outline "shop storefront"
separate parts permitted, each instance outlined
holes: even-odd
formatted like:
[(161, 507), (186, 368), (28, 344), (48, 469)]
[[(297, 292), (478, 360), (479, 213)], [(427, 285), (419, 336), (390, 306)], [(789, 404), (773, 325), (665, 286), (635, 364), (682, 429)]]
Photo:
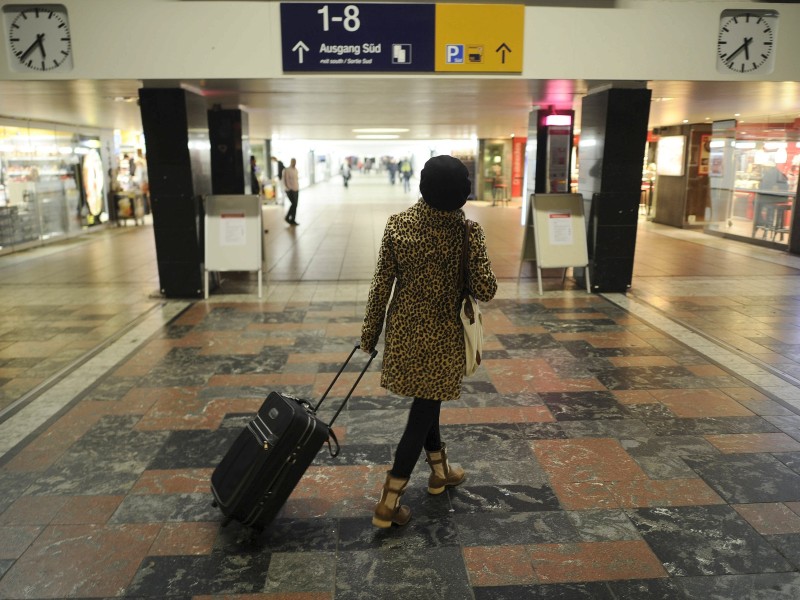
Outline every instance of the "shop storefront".
[(107, 219), (106, 189), (107, 183), (105, 163), (102, 157), (104, 141), (111, 138), (101, 133), (83, 132), (63, 126), (24, 124), (9, 121), (0, 123), (0, 253), (7, 253), (81, 233), (86, 228), (100, 224)]
[(511, 170), (512, 144), (512, 139), (499, 139), (495, 140), (480, 140), (479, 146), (480, 168), (477, 174), (476, 188), (475, 193), (478, 200), (490, 201), (494, 204), (502, 203), (511, 199), (511, 192), (510, 185), (512, 178)]
[(710, 201), (706, 217), (705, 232), (780, 248), (788, 248), (794, 208), (798, 190), (798, 170), (800, 166), (800, 117), (790, 122), (770, 122), (755, 120), (748, 122), (724, 121), (714, 123), (708, 145), (709, 155), (708, 171), (710, 188)]
[(112, 166), (110, 170), (108, 205), (109, 220), (119, 225), (127, 224), (130, 220), (137, 224), (143, 223), (145, 215), (150, 214), (149, 191), (149, 181), (145, 153), (144, 138), (142, 132), (126, 132), (114, 130), (114, 153), (111, 158)]

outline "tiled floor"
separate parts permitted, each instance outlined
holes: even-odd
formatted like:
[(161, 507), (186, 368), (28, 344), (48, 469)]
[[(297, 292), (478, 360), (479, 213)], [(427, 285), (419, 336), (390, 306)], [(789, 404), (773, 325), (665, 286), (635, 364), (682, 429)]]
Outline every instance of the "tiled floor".
[[(379, 358), (336, 423), (343, 453), (336, 459), (320, 454), (272, 527), (258, 537), (236, 525), (220, 528), (221, 515), (210, 505), (209, 474), (246, 419), (271, 388), (318, 398), (358, 336), (372, 265), (385, 218), (414, 200), (380, 181), (354, 178), (348, 191), (335, 184), (302, 191), (296, 230), (283, 225), (281, 207), (266, 207), (269, 280), (263, 300), (257, 299), (254, 275), (230, 274), (209, 301), (162, 301), (158, 296), (151, 228), (113, 230), (47, 250), (0, 258), (0, 373), (5, 410), (0, 417), (0, 598), (239, 598), (243, 600), (446, 599), (450, 600), (756, 598), (800, 598), (800, 425), (798, 301), (800, 260), (784, 254), (648, 224), (641, 227), (634, 284), (630, 294), (588, 295), (559, 276), (547, 279), (545, 295), (537, 296), (535, 279), (517, 280), (521, 236), (518, 207), (469, 206), (468, 213), (486, 226), (491, 257), (502, 280), (497, 298), (484, 308), (488, 348), (480, 372), (465, 381), (462, 397), (442, 409), (443, 432), (452, 457), (469, 471), (466, 483), (436, 498), (426, 495), (426, 465), (421, 460), (405, 498), (415, 514), (407, 528), (378, 531), (370, 525), (371, 510), (403, 424), (408, 401), (378, 387)], [(336, 387), (322, 415), (330, 415), (344, 388)]]

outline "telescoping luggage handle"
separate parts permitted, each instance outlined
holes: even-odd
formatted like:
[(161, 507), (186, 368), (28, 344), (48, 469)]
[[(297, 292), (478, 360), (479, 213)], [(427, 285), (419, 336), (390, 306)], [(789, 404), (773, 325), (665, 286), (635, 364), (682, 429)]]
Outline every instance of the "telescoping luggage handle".
[[(329, 437), (327, 441), (330, 455), (335, 458), (340, 453), (340, 445), (332, 427), (334, 422), (341, 412), (373, 360), (377, 355), (377, 350), (374, 350), (370, 353), (370, 357), (337, 410), (333, 417), (328, 424)], [(329, 393), (355, 353), (360, 348), (360, 344), (356, 344), (348, 357), (344, 362), (329, 386), (319, 401), (313, 409), (315, 414)], [(335, 443), (336, 448), (334, 451), (331, 440)]]
[[(330, 429), (341, 412), (357, 386), (369, 367), (372, 361), (377, 355), (377, 350), (373, 350), (370, 354), (369, 359), (363, 368), (328, 425)], [(356, 344), (348, 357), (344, 362), (338, 372), (321, 398), (314, 408), (315, 414), (322, 404), (355, 353), (360, 348), (360, 344)]]

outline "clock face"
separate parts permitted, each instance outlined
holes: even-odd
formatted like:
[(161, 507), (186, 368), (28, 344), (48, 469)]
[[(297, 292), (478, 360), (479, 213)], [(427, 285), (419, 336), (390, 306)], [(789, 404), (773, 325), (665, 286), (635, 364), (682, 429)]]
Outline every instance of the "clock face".
[(778, 13), (774, 11), (756, 10), (726, 10), (721, 14), (717, 48), (717, 70), (725, 74), (768, 73), (772, 71), (774, 63)]
[(5, 19), (10, 62), (13, 70), (18, 72), (45, 71), (64, 71), (72, 69), (72, 49), (66, 9), (60, 5), (8, 5), (3, 8)]

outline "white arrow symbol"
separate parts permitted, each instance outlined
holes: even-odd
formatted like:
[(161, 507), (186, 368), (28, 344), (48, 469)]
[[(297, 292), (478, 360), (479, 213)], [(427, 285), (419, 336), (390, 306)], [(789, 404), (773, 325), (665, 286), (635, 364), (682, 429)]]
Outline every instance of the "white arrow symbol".
[(305, 45), (303, 41), (301, 40), (293, 47), (292, 51), (298, 51), (298, 59), (300, 64), (304, 63), (303, 62), (303, 56), (304, 51), (309, 51), (309, 48)]

